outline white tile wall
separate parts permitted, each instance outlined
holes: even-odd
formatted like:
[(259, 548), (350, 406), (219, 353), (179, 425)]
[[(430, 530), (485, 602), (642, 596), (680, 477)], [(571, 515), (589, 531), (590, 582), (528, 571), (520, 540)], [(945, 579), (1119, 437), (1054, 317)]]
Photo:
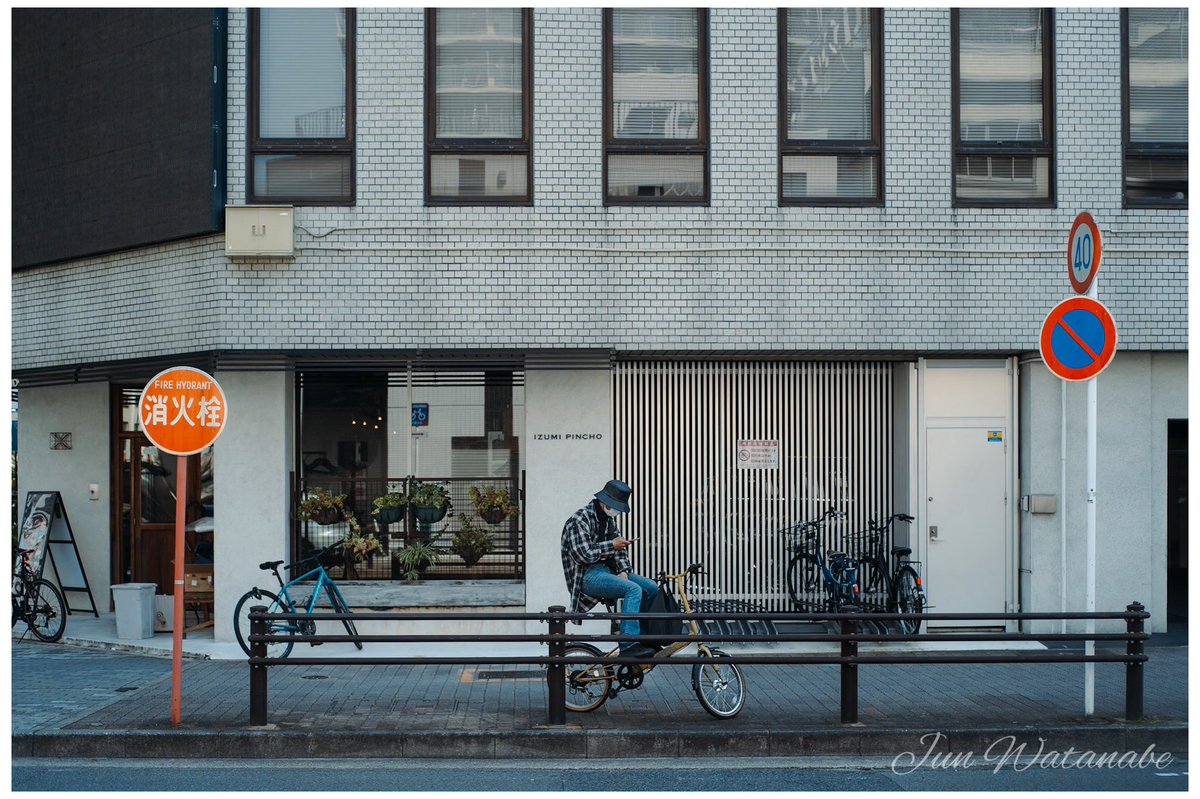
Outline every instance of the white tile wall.
[[(348, 208), (299, 208), (294, 261), (228, 261), (220, 235), (20, 272), (13, 276), (13, 367), (23, 369), (216, 349), (346, 349), (595, 347), (632, 350), (944, 353), (1034, 351), (1038, 327), (1049, 308), (1070, 293), (1065, 264), (1066, 234), (1077, 211), (1091, 210), (1106, 235), (1100, 294), (1118, 318), (1123, 349), (1186, 350), (1186, 211), (1121, 209), (1120, 32), (1118, 9), (1057, 9), (1057, 209), (953, 209), (951, 205), (949, 12), (945, 9), (885, 10), (885, 206), (880, 208), (778, 208), (776, 202), (776, 41), (774, 9), (711, 9), (711, 206), (706, 208), (602, 207), (601, 16), (598, 9), (535, 9), (535, 205), (531, 208), (427, 208), (423, 206), (423, 11), (360, 8), (357, 35), (357, 204)], [(228, 59), (228, 202), (245, 201), (246, 12), (230, 8)]]

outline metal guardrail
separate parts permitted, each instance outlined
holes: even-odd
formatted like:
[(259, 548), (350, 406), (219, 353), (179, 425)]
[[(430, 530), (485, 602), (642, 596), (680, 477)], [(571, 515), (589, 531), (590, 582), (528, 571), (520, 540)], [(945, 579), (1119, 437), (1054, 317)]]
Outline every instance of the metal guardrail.
[[(547, 665), (548, 723), (565, 724), (566, 666), (595, 662), (594, 658), (565, 657), (566, 645), (577, 642), (615, 642), (636, 641), (666, 643), (685, 640), (711, 642), (840, 642), (839, 654), (729, 654), (728, 662), (737, 664), (840, 665), (841, 723), (858, 723), (858, 667), (863, 665), (902, 664), (1077, 663), (1117, 662), (1126, 664), (1125, 719), (1132, 722), (1144, 717), (1144, 641), (1150, 637), (1143, 627), (1150, 614), (1136, 601), (1122, 612), (1074, 613), (929, 613), (925, 614), (863, 613), (848, 605), (833, 613), (739, 613), (717, 612), (665, 614), (569, 613), (561, 606), (552, 606), (544, 613), (475, 613), (269, 614), (265, 606), (254, 606), (250, 613), (250, 720), (256, 727), (267, 724), (268, 667), (292, 665)], [(300, 643), (536, 643), (548, 646), (546, 656), (402, 657), (267, 657), (267, 643)], [(324, 635), (267, 635), (269, 620), (302, 620), (315, 621), (536, 621), (547, 625), (547, 633), (521, 634), (408, 635), (392, 634)], [(840, 625), (840, 633), (779, 633), (764, 635), (688, 634), (628, 636), (565, 633), (567, 621), (620, 620), (629, 618), (688, 621), (723, 620), (790, 622), (832, 622)], [(859, 632), (859, 622), (912, 620), (941, 621), (1125, 620), (1124, 633), (951, 633), (883, 634)], [(995, 641), (1126, 641), (1125, 653), (1038, 652), (1026, 651), (991, 653), (896, 652), (859, 655), (859, 642), (897, 642), (942, 641), (990, 642)], [(687, 665), (710, 662), (702, 656), (673, 656), (661, 659), (622, 657), (604, 658), (607, 664)]]

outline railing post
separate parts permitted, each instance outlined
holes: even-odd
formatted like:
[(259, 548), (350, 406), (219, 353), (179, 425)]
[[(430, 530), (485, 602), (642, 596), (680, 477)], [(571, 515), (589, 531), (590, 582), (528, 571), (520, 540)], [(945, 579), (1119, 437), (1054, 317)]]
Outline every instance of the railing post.
[[(254, 726), (263, 726), (267, 724), (267, 697), (268, 693), (267, 666), (263, 664), (250, 664), (250, 723)], [(251, 607), (250, 636), (263, 636), (268, 634), (266, 619), (255, 618), (255, 614), (267, 613), (267, 607), (260, 605)], [(265, 641), (251, 642), (251, 658), (267, 658), (267, 649)]]
[[(841, 668), (841, 723), (850, 724), (858, 722), (858, 680), (856, 663), (843, 661)], [(841, 657), (846, 658), (856, 658), (858, 651), (858, 644), (855, 638), (841, 641)], [(841, 622), (841, 631), (843, 635), (857, 635), (858, 621), (852, 618), (843, 618)], [(844, 605), (839, 608), (841, 613), (856, 613), (858, 608), (852, 605)]]
[[(1126, 705), (1125, 716), (1127, 721), (1141, 720), (1144, 715), (1144, 661), (1127, 662), (1125, 695)], [(1144, 612), (1144, 607), (1141, 603), (1135, 602), (1127, 606), (1127, 612), (1132, 615), (1126, 617), (1127, 632), (1131, 636), (1144, 633), (1144, 621), (1139, 615)], [(1127, 640), (1127, 654), (1141, 656), (1144, 652), (1144, 643), (1141, 638), (1133, 639)], [(1136, 618), (1133, 614), (1139, 614)]]
[[(562, 725), (566, 723), (566, 675), (565, 666), (561, 660), (565, 655), (566, 646), (564, 640), (551, 638), (548, 649), (550, 657), (559, 659), (549, 664), (547, 671), (548, 693), (548, 723), (552, 725)], [(565, 620), (563, 616), (566, 610), (564, 606), (549, 606), (549, 633), (552, 637), (565, 635)]]

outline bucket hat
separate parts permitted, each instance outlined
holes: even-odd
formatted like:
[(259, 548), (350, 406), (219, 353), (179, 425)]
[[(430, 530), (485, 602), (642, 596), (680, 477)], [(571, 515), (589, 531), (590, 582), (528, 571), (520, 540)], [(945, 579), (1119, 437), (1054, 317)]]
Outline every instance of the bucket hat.
[(615, 479), (607, 482), (604, 488), (594, 495), (603, 504), (618, 511), (623, 513), (629, 510), (628, 500), (633, 490), (626, 483)]

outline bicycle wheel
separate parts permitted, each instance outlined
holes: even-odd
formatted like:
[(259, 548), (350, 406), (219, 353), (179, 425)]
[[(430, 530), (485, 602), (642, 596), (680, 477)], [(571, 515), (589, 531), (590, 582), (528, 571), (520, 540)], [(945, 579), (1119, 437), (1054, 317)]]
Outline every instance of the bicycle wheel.
[[(895, 611), (901, 613), (923, 613), (925, 608), (925, 597), (916, 571), (911, 566), (904, 566), (898, 571), (895, 586)], [(906, 635), (915, 634), (920, 631), (921, 620), (903, 620), (898, 623), (901, 633)]]
[(733, 718), (745, 707), (746, 688), (742, 672), (736, 664), (717, 662), (722, 658), (730, 658), (727, 654), (717, 649), (709, 649), (714, 658), (713, 662), (693, 665), (692, 678), (694, 690), (701, 705), (710, 715), (722, 719)]
[(565, 652), (566, 657), (577, 657), (598, 658), (596, 663), (566, 665), (566, 709), (575, 712), (588, 712), (599, 708), (607, 700), (614, 678), (614, 672), (612, 667), (598, 660), (604, 655), (597, 647), (582, 643), (567, 645)]
[[(340, 593), (333, 583), (327, 585), (327, 593), (334, 611), (338, 613), (351, 613)], [(352, 620), (343, 620), (343, 624), (347, 632), (352, 636), (358, 636), (356, 628)], [(363, 642), (355, 640), (354, 644), (358, 650), (363, 650)]]
[(29, 627), (36, 637), (47, 642), (55, 642), (61, 638), (65, 630), (65, 604), (59, 589), (45, 579), (38, 579), (30, 587), (27, 602)]
[[(251, 654), (248, 638), (250, 630), (249, 613), (254, 606), (265, 605), (269, 613), (278, 613), (293, 612), (293, 608), (280, 600), (278, 596), (271, 592), (263, 589), (253, 588), (240, 598), (235, 608), (234, 629), (238, 642), (247, 655)], [(286, 658), (291, 652), (295, 642), (290, 640), (283, 643), (270, 643), (266, 645), (268, 658)], [(268, 634), (295, 636), (299, 626), (294, 623), (273, 622), (268, 624)]]
[(789, 563), (786, 574), (786, 582), (790, 600), (794, 608), (800, 610), (812, 610), (814, 603), (813, 594), (821, 589), (821, 578), (820, 569), (813, 559), (806, 554), (802, 553), (794, 556)]

